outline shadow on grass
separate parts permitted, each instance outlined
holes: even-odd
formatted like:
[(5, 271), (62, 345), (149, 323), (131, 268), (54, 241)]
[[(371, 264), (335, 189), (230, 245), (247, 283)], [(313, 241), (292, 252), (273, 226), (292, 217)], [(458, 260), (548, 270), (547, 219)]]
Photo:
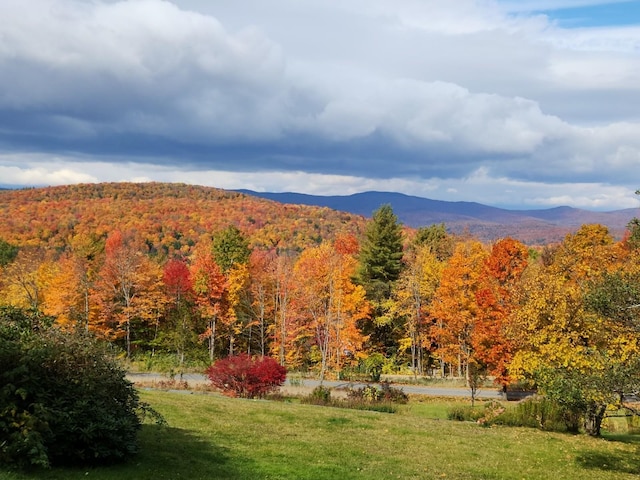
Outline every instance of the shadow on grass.
[(588, 469), (633, 474), (640, 474), (640, 449), (636, 448), (636, 452), (629, 452), (625, 454), (594, 450), (590, 451), (585, 451), (578, 455), (576, 461), (583, 467)]
[[(122, 480), (199, 479), (212, 479), (216, 478), (234, 480), (256, 478), (251, 459), (232, 459), (232, 455), (228, 450), (202, 438), (188, 430), (152, 425), (143, 425), (139, 435), (140, 452), (126, 463), (108, 466), (84, 468), (56, 468), (26, 472), (17, 472), (6, 478), (20, 480), (27, 478), (37, 480), (65, 480), (85, 478), (104, 480)], [(0, 470), (0, 479), (5, 478)]]

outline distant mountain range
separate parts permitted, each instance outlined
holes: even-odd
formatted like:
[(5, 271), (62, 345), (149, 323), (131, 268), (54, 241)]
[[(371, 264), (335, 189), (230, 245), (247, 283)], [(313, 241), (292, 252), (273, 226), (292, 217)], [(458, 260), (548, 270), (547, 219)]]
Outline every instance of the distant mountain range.
[(473, 202), (452, 202), (435, 200), (391, 192), (367, 192), (344, 196), (319, 196), (295, 193), (274, 193), (237, 190), (242, 193), (287, 204), (320, 206), (369, 217), (380, 205), (389, 204), (403, 224), (415, 228), (436, 224), (444, 223), (449, 231), (457, 234), (468, 232), (482, 240), (489, 241), (509, 236), (530, 244), (546, 244), (559, 241), (568, 233), (576, 231), (583, 224), (605, 224), (616, 238), (621, 238), (629, 221), (640, 214), (639, 209), (626, 209), (607, 212), (596, 212), (569, 207), (560, 207), (536, 210), (510, 210), (493, 207)]

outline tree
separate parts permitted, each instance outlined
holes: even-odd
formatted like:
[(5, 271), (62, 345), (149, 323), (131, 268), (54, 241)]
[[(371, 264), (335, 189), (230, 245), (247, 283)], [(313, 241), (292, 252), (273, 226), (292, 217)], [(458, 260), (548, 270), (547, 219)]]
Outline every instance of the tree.
[(23, 308), (28, 308), (34, 311), (40, 311), (44, 300), (44, 293), (45, 287), (50, 278), (52, 263), (46, 262), (44, 250), (32, 248), (22, 248), (19, 252), (14, 261), (7, 266), (4, 271), (4, 278), (3, 293), (5, 297), (5, 302), (12, 305)]
[(445, 362), (457, 366), (458, 376), (464, 375), (468, 383), (470, 379), (470, 371), (469, 366), (472, 361), (476, 364), (478, 359), (475, 355), (474, 342), (479, 311), (477, 300), (477, 294), (482, 287), (482, 278), (484, 271), (484, 264), (487, 254), (482, 244), (477, 241), (467, 240), (456, 244), (453, 255), (444, 269), (432, 311), (432, 316), (435, 323), (433, 329), (434, 339), (437, 344), (437, 351), (441, 360), (441, 364)]
[(98, 317), (92, 323), (91, 328), (98, 331), (101, 335), (111, 339), (124, 337), (127, 358), (131, 356), (132, 325), (135, 320), (150, 321), (157, 317), (155, 309), (159, 300), (162, 296), (162, 273), (159, 268), (137, 248), (135, 239), (132, 234), (124, 234), (116, 229), (107, 239), (105, 246), (105, 261), (99, 273), (99, 278), (94, 287), (94, 296), (100, 307)]
[(237, 227), (230, 225), (225, 229), (217, 233), (213, 236), (212, 251), (215, 260), (221, 269), (223, 273), (227, 274), (234, 266), (247, 264), (249, 260), (251, 252), (247, 238), (242, 233)]
[(165, 293), (167, 297), (169, 328), (165, 334), (176, 351), (181, 378), (182, 376), (186, 350), (190, 344), (195, 343), (196, 337), (192, 323), (191, 307), (190, 302), (193, 292), (193, 286), (189, 268), (183, 259), (172, 259), (165, 264), (163, 271), (163, 282)]
[(390, 205), (383, 205), (373, 213), (373, 217), (367, 224), (359, 256), (359, 267), (357, 273), (358, 282), (363, 286), (372, 305), (371, 317), (365, 326), (366, 333), (370, 335), (370, 340), (374, 349), (383, 350), (389, 350), (397, 346), (398, 327), (397, 322), (389, 313), (389, 301), (394, 284), (398, 279), (403, 268), (403, 235), (402, 228)]
[(405, 318), (405, 336), (402, 340), (403, 346), (408, 344), (411, 354), (411, 366), (415, 376), (423, 373), (423, 359), (425, 347), (430, 346), (431, 342), (427, 337), (427, 320), (430, 315), (431, 306), (441, 277), (444, 265), (433, 252), (432, 247), (427, 244), (419, 244), (408, 253), (406, 266), (395, 285), (392, 296), (391, 311), (395, 315)]
[[(630, 248), (636, 250), (640, 249), (640, 219), (635, 217), (627, 224), (627, 228), (628, 234), (626, 240), (627, 243)], [(640, 195), (640, 190), (636, 190), (636, 195)]]
[(208, 248), (201, 248), (196, 254), (195, 259), (191, 266), (191, 280), (195, 297), (196, 308), (200, 315), (206, 321), (206, 326), (200, 337), (207, 340), (209, 357), (212, 362), (215, 357), (215, 349), (218, 320), (228, 313), (227, 281)]
[(513, 352), (513, 344), (508, 338), (507, 334), (509, 318), (516, 307), (514, 297), (520, 285), (522, 275), (528, 264), (528, 251), (523, 244), (510, 238), (506, 238), (495, 243), (484, 265), (485, 274), (482, 276), (480, 288), (476, 294), (476, 301), (479, 306), (472, 341), (476, 358), (489, 369), (489, 373), (493, 375), (496, 382), (502, 384), (505, 389), (510, 382), (507, 368)]
[(445, 225), (442, 223), (437, 225), (431, 225), (426, 227), (422, 227), (417, 230), (414, 240), (414, 245), (418, 246), (428, 246), (438, 261), (444, 261), (452, 256), (455, 243), (452, 237), (447, 234)]
[(249, 264), (250, 274), (250, 281), (252, 317), (255, 319), (255, 325), (258, 329), (260, 354), (263, 356), (267, 353), (267, 348), (269, 331), (272, 331), (275, 325), (275, 315), (276, 305), (274, 292), (275, 280), (273, 277), (273, 268), (277, 261), (277, 256), (275, 250), (262, 250), (256, 249), (252, 251)]
[(271, 274), (273, 281), (272, 293), (274, 308), (274, 323), (272, 335), (272, 348), (277, 354), (280, 365), (299, 366), (301, 359), (296, 348), (298, 337), (294, 324), (291, 320), (291, 308), (294, 285), (294, 256), (289, 252), (280, 252), (271, 267)]
[[(638, 385), (637, 369), (639, 348), (637, 335), (632, 328), (629, 313), (619, 309), (621, 299), (632, 293), (635, 287), (622, 288), (621, 277), (616, 271), (624, 266), (620, 261), (621, 248), (612, 242), (605, 229), (598, 226), (583, 226), (576, 234), (567, 236), (549, 264), (529, 271), (519, 297), (519, 308), (512, 318), (512, 339), (518, 345), (509, 369), (514, 375), (537, 382), (541, 392), (572, 409), (574, 414), (583, 418), (585, 430), (592, 435), (599, 435), (601, 422), (607, 405), (615, 403), (624, 390)], [(563, 398), (574, 399), (568, 405)]]
[(45, 314), (50, 315), (56, 318), (56, 323), (65, 329), (70, 330), (86, 327), (85, 316), (85, 299), (83, 295), (81, 284), (82, 279), (76, 263), (73, 257), (68, 254), (63, 256), (53, 265), (50, 282), (44, 290), (44, 305), (43, 310)]
[(634, 217), (627, 225), (628, 234), (626, 238), (626, 242), (630, 248), (636, 250), (640, 249), (640, 219)]
[[(320, 356), (320, 380), (323, 380), (328, 368), (341, 369), (345, 354), (355, 359), (360, 352), (364, 340), (355, 323), (368, 314), (368, 306), (364, 289), (360, 286), (354, 285), (351, 278), (355, 272), (356, 261), (346, 250), (337, 250), (334, 244), (326, 242), (319, 246), (305, 250), (296, 263), (294, 273), (296, 280), (294, 296), (297, 307), (297, 325), (302, 335), (311, 340), (314, 347), (318, 349)], [(339, 242), (339, 248), (345, 243)]]
[(245, 323), (249, 323), (247, 313), (250, 309), (250, 299), (248, 291), (249, 281), (247, 266), (251, 253), (247, 239), (237, 227), (231, 225), (213, 236), (212, 251), (216, 263), (221, 269), (227, 280), (228, 300), (229, 310), (223, 318), (228, 322), (226, 326), (229, 339), (229, 355), (233, 355), (237, 336), (242, 332)]

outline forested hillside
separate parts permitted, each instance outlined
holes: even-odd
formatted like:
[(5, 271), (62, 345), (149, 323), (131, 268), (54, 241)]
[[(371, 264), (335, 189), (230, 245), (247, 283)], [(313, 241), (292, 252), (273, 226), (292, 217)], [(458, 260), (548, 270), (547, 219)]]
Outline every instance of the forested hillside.
[(52, 323), (66, 331), (90, 331), (127, 357), (156, 367), (161, 357), (174, 373), (189, 364), (202, 367), (218, 359), (240, 353), (269, 355), (288, 368), (312, 371), (321, 377), (389, 373), (462, 377), (473, 390), (488, 375), (505, 388), (515, 381), (527, 382), (562, 403), (570, 396), (574, 402), (569, 408), (592, 423), (584, 428), (597, 435), (606, 407), (619, 405), (626, 393), (640, 393), (640, 221), (633, 219), (624, 238), (618, 241), (604, 225), (588, 223), (556, 243), (533, 249), (510, 237), (487, 244), (470, 235), (450, 235), (443, 224), (405, 230), (390, 205), (382, 205), (369, 220), (323, 208), (286, 205), (210, 188), (163, 184), (101, 184), (0, 192), (0, 320), (14, 317), (13, 308), (30, 313), (34, 329), (41, 323)]
[(179, 184), (153, 183), (105, 183), (0, 191), (0, 237), (13, 244), (62, 248), (72, 236), (80, 233), (102, 238), (115, 229), (137, 231), (151, 250), (162, 255), (172, 255), (179, 252), (186, 253), (202, 238), (233, 223), (249, 237), (252, 245), (266, 247), (300, 250), (310, 245), (319, 244), (323, 238), (331, 238), (338, 232), (360, 232), (364, 224), (364, 218), (353, 214), (337, 212), (327, 208), (296, 205), (286, 205), (238, 193), (212, 188)]

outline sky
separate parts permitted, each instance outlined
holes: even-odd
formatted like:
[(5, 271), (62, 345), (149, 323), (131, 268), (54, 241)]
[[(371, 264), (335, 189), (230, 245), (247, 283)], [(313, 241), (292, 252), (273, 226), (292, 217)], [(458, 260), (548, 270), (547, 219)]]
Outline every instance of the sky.
[(640, 1), (568, 0), (65, 0), (1, 0), (0, 5), (0, 186), (18, 187), (118, 181), (180, 182), (224, 188), (343, 196), (364, 191), (391, 191), (446, 201), (472, 201), (511, 209), (537, 209), (565, 205), (593, 210), (640, 208), (640, 92)]

